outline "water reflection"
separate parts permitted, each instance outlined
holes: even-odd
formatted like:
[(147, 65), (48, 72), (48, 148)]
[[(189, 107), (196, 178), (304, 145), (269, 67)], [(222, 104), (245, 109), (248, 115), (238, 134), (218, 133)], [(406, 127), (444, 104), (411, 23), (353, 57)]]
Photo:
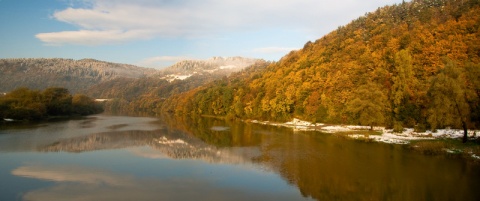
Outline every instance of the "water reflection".
[(217, 147), (206, 143), (192, 136), (176, 130), (160, 129), (152, 131), (117, 131), (101, 133), (97, 133), (85, 136), (63, 139), (54, 142), (38, 148), (38, 151), (47, 152), (80, 152), (111, 149), (120, 149), (130, 147), (135, 147), (148, 146), (158, 151), (161, 155), (174, 159), (196, 159), (206, 161), (212, 163), (223, 163), (236, 164), (251, 163), (252, 159), (261, 155), (259, 147), (246, 147), (242, 148), (236, 147)]
[[(74, 198), (90, 200), (180, 200), (300, 200), (308, 198), (319, 200), (480, 200), (476, 187), (480, 182), (480, 167), (466, 164), (458, 160), (441, 156), (425, 156), (405, 150), (402, 145), (371, 143), (347, 140), (332, 135), (315, 132), (295, 132), (288, 128), (225, 121), (209, 118), (178, 118), (162, 117), (162, 119), (96, 116), (88, 119), (57, 123), (31, 129), (0, 131), (0, 151), (15, 152), (28, 150), (43, 153), (89, 153), (89, 158), (79, 158), (80, 164), (52, 165), (22, 164), (12, 169), (11, 174), (21, 177), (55, 182), (55, 185), (33, 190), (24, 195), (25, 200), (61, 200)], [(111, 151), (116, 156), (102, 156), (98, 150)], [(107, 162), (100, 168), (98, 162), (112, 159), (112, 165)], [(126, 167), (121, 172), (114, 170), (120, 167)], [(298, 191), (292, 191), (291, 186), (295, 186)]]
[[(461, 161), (441, 156), (427, 156), (405, 150), (403, 145), (397, 145), (361, 142), (341, 139), (333, 135), (314, 132), (296, 132), (287, 128), (272, 127), (253, 124), (245, 124), (238, 122), (228, 122), (212, 119), (199, 119), (193, 120), (185, 119), (177, 122), (186, 122), (185, 130), (207, 142), (220, 146), (258, 146), (261, 150), (261, 155), (253, 160), (275, 171), (291, 184), (297, 186), (304, 197), (310, 197), (321, 200), (480, 200), (476, 187), (480, 182), (480, 167), (468, 165)], [(230, 133), (214, 133), (209, 135), (208, 129), (213, 126), (232, 128)]]
[(357, 200), (478, 200), (478, 195), (475, 189), (479, 182), (480, 176), (478, 167), (474, 168), (457, 161), (447, 160), (442, 157), (429, 157), (403, 150), (402, 146), (394, 145), (376, 144), (351, 141), (340, 141), (331, 135), (318, 138), (310, 135), (283, 135), (268, 146), (264, 148), (263, 157), (263, 162), (268, 164), (291, 183), (297, 185), (304, 196), (310, 196), (318, 200), (330, 200), (334, 199), (349, 200), (353, 198)]
[[(0, 129), (0, 152), (34, 151), (58, 141), (60, 139), (66, 139), (90, 135), (98, 133), (110, 132), (133, 131), (154, 131), (162, 128), (162, 125), (155, 122), (159, 120), (154, 118), (140, 117), (133, 118), (117, 116), (106, 116), (100, 115), (98, 116), (92, 116), (86, 119), (44, 123), (30, 127), (25, 127), (25, 125), (19, 125), (19, 127), (9, 127), (9, 129)], [(117, 126), (119, 125), (126, 125), (124, 126)]]
[(52, 201), (59, 200), (168, 200), (290, 200), (295, 198), (288, 194), (282, 193), (277, 194), (273, 193), (257, 192), (247, 192), (240, 188), (234, 188), (216, 183), (215, 180), (180, 177), (165, 179), (155, 179), (136, 177), (132, 175), (119, 174), (103, 170), (93, 169), (87, 167), (67, 166), (48, 166), (36, 165), (34, 166), (22, 166), (12, 171), (12, 174), (23, 177), (52, 181), (57, 183), (53, 186), (32, 191), (24, 194), (23, 199), (35, 201), (46, 200)]

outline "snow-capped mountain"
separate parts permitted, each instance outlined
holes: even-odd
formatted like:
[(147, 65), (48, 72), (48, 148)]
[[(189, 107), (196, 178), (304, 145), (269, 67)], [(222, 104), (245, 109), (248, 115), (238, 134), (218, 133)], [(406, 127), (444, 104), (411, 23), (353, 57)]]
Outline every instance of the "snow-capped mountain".
[(206, 74), (223, 75), (227, 76), (234, 72), (237, 72), (262, 60), (258, 59), (247, 58), (239, 57), (213, 57), (206, 60), (187, 60), (181, 61), (169, 67), (162, 70), (155, 75), (163, 79), (167, 80), (172, 81), (176, 79), (181, 80), (185, 79), (194, 75), (204, 75)]

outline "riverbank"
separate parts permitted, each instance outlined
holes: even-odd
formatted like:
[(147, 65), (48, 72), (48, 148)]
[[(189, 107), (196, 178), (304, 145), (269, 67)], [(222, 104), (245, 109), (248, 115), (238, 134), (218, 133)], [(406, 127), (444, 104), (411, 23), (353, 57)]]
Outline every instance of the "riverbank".
[[(313, 123), (297, 119), (293, 119), (292, 121), (283, 123), (253, 120), (246, 122), (275, 126), (280, 126), (292, 128), (296, 131), (318, 131), (327, 133), (342, 134), (350, 138), (357, 139), (370, 139), (379, 142), (397, 144), (407, 144), (415, 140), (451, 139), (463, 138), (463, 130), (457, 129), (437, 129), (435, 132), (428, 130), (424, 132), (417, 132), (412, 128), (405, 128), (403, 132), (393, 132), (393, 129), (387, 129), (383, 127), (374, 127), (372, 132), (369, 126), (341, 125), (328, 125), (320, 123)], [(476, 139), (480, 138), (480, 130), (469, 130), (468, 135), (470, 139)]]
[(404, 132), (393, 132), (393, 129), (387, 129), (384, 127), (374, 127), (372, 132), (369, 126), (341, 125), (330, 125), (319, 123), (313, 123), (294, 118), (292, 121), (283, 123), (265, 121), (251, 120), (245, 122), (267, 125), (288, 127), (294, 129), (294, 131), (317, 131), (341, 136), (350, 139), (383, 143), (408, 145), (408, 147), (414, 150), (420, 151), (426, 154), (436, 154), (445, 153), (453, 155), (461, 155), (472, 159), (480, 163), (480, 130), (468, 130), (469, 143), (465, 144), (461, 143), (461, 139), (463, 136), (463, 130), (457, 129), (437, 129), (435, 132), (428, 130), (424, 132), (417, 132), (412, 128), (407, 128), (402, 131)]

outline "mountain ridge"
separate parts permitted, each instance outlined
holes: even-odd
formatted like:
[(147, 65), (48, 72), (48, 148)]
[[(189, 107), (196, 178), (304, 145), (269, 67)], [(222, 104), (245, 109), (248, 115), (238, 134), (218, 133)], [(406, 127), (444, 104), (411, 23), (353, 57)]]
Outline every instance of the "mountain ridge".
[(68, 89), (72, 92), (77, 92), (99, 83), (120, 77), (133, 78), (137, 78), (144, 77), (155, 72), (155, 69), (139, 67), (133, 65), (108, 62), (91, 59), (83, 59), (79, 60), (58, 58), (13, 58), (11, 59), (0, 59), (0, 90), (6, 92), (19, 87), (27, 87), (33, 89), (43, 89), (55, 86), (60, 86)]

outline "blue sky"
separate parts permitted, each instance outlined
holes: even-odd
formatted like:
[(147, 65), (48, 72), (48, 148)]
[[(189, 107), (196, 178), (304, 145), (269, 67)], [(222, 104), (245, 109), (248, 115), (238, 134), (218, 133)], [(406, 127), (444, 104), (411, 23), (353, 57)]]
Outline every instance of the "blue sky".
[(276, 61), (292, 50), (301, 48), (308, 41), (314, 41), (338, 27), (380, 7), (403, 2), (401, 0), (230, 0), (53, 0), (0, 0), (0, 58), (70, 58), (74, 59), (91, 58), (106, 61), (158, 68), (165, 67), (183, 59), (205, 59), (215, 56), (241, 56)]

